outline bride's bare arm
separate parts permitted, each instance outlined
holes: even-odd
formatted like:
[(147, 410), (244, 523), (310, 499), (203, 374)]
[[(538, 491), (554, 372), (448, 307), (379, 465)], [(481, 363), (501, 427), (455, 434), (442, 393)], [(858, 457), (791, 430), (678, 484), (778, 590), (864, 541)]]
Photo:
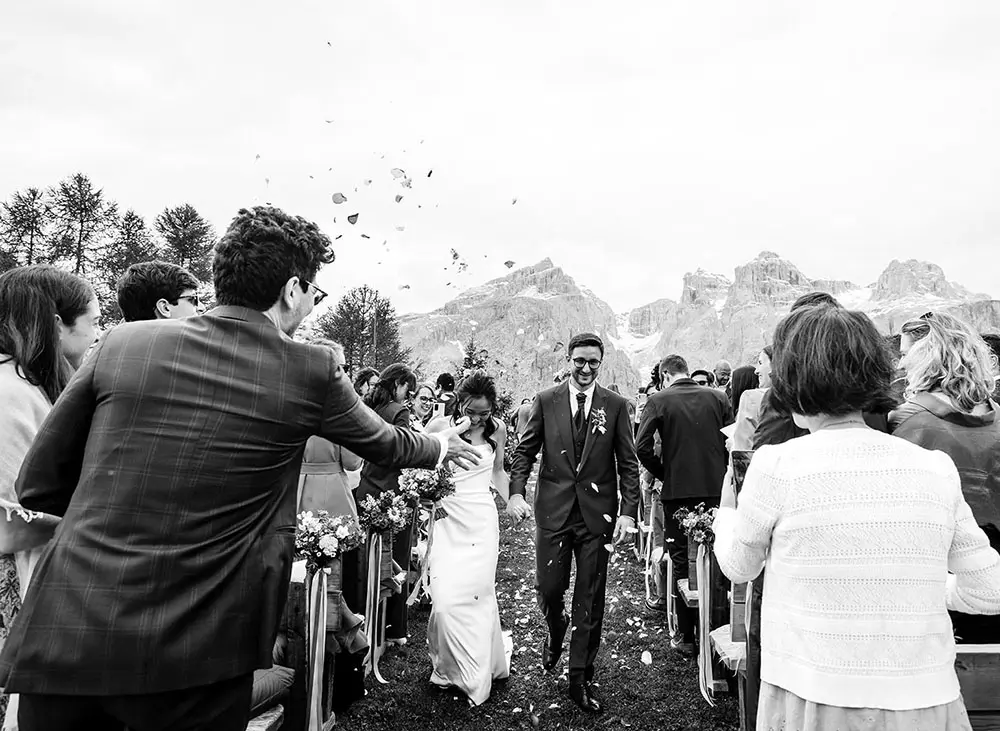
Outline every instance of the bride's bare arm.
[(494, 434), (497, 445), (494, 461), (492, 480), (493, 487), (498, 493), (506, 504), (510, 500), (509, 481), (509, 476), (504, 470), (504, 458), (507, 435), (507, 429), (501, 420), (495, 420), (497, 428)]

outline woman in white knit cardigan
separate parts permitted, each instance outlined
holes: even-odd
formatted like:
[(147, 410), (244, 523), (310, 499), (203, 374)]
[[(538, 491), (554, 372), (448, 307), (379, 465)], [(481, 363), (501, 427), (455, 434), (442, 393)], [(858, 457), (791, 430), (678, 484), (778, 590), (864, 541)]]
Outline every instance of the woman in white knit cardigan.
[[(90, 285), (82, 278), (50, 266), (30, 266), (9, 270), (0, 276), (0, 647), (5, 639), (27, 589), (33, 570), (59, 520), (56, 516), (26, 511), (18, 503), (15, 484), (23, 459), (52, 405), (96, 338), (100, 312), (97, 300)], [(7, 697), (0, 699), (0, 715), (4, 731), (17, 727), (17, 703), (13, 695), (9, 708), (5, 709)]]
[(964, 500), (956, 468), (949, 457), (867, 428), (861, 412), (889, 408), (892, 365), (879, 333), (865, 314), (830, 308), (806, 308), (788, 315), (774, 333), (773, 397), (790, 407), (797, 424), (811, 433), (781, 445), (761, 447), (753, 456), (737, 505), (732, 489), (725, 491), (715, 525), (715, 550), (721, 569), (734, 583), (755, 579), (767, 559), (761, 618), (762, 664), (757, 729), (855, 729), (951, 731), (971, 729), (956, 677), (954, 637), (947, 610), (1000, 615), (1000, 557), (991, 547)]

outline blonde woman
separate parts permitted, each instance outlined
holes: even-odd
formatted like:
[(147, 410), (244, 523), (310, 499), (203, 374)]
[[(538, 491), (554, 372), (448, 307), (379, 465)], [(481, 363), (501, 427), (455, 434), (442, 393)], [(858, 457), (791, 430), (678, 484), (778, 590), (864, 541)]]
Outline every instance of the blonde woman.
[[(981, 336), (963, 321), (944, 313), (929, 313), (923, 317), (903, 324), (900, 349), (905, 353), (899, 365), (907, 376), (906, 402), (890, 415), (890, 425), (894, 435), (930, 450), (937, 450), (948, 454), (957, 466), (963, 493), (977, 523), (987, 535), (994, 548), (1000, 548), (1000, 423), (997, 406), (991, 399), (996, 379), (992, 352)], [(955, 634), (962, 643), (1000, 643), (1000, 618), (951, 613)]]
[(423, 431), (432, 418), (434, 411), (434, 405), (437, 400), (434, 387), (430, 383), (423, 382), (418, 385), (412, 400), (413, 406), (413, 412), (411, 416), (411, 427), (416, 431)]

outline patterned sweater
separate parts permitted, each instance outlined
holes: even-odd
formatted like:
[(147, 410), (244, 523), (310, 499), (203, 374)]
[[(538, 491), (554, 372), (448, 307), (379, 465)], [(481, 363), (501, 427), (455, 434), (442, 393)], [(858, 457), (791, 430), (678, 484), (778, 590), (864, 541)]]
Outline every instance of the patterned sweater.
[(767, 558), (761, 615), (762, 679), (810, 701), (833, 706), (906, 710), (946, 704), (959, 697), (953, 633), (947, 609), (984, 614), (1000, 614), (1000, 557), (989, 545), (963, 497), (956, 467), (948, 456), (866, 428), (819, 431), (778, 446), (760, 447), (750, 465), (737, 509), (721, 508), (715, 522), (715, 552), (723, 572), (736, 583), (755, 579)]

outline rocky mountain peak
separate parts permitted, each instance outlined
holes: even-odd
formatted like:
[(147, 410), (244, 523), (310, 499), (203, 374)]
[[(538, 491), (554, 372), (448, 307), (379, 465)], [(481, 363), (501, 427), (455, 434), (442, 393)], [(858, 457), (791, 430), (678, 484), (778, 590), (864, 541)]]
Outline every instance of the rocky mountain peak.
[(728, 278), (720, 274), (711, 273), (699, 268), (695, 273), (685, 273), (683, 280), (683, 287), (680, 305), (685, 306), (715, 306), (720, 300), (724, 300), (732, 283)]
[(959, 285), (948, 282), (941, 267), (932, 263), (912, 259), (905, 261), (893, 260), (882, 273), (875, 285), (872, 299), (878, 301), (889, 301), (916, 296), (932, 296), (950, 299), (968, 296), (969, 292)]
[(780, 304), (789, 303), (813, 287), (813, 283), (793, 264), (772, 251), (762, 251), (755, 259), (735, 269), (735, 278), (726, 304), (730, 307), (737, 307), (752, 303), (771, 303)]

